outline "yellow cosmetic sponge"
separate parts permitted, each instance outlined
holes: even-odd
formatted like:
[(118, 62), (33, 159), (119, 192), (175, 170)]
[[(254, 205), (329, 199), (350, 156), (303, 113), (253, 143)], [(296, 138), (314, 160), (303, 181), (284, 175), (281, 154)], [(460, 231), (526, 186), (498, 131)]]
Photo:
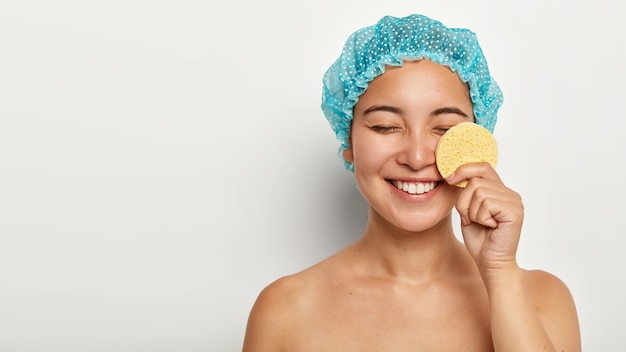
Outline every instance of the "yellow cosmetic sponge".
[[(498, 150), (495, 138), (486, 128), (472, 122), (462, 122), (452, 127), (440, 138), (435, 152), (436, 156), (436, 165), (441, 175), (445, 178), (451, 174), (460, 166), (468, 163), (479, 162), (489, 162), (495, 169), (498, 156)], [(468, 184), (466, 180), (458, 184), (459, 187), (464, 187)]]

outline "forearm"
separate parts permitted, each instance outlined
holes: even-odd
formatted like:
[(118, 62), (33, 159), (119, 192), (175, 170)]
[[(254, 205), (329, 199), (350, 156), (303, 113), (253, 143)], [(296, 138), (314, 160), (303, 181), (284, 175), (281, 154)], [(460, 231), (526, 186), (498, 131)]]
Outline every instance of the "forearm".
[(522, 352), (541, 351), (556, 351), (530, 299), (524, 279), (523, 271), (516, 266), (510, 269), (498, 271), (483, 275), (489, 296), (492, 334), (495, 352), (507, 352), (518, 351)]

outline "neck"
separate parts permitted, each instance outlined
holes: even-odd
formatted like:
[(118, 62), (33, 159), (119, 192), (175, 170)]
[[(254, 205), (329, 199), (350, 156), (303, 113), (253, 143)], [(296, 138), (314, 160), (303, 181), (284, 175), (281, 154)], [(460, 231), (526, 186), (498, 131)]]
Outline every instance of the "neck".
[(468, 254), (463, 244), (457, 240), (453, 231), (450, 214), (437, 224), (428, 230), (419, 232), (412, 232), (400, 229), (390, 224), (383, 219), (374, 211), (370, 210), (367, 228), (361, 240), (356, 243), (357, 250), (363, 253), (368, 272), (372, 275), (393, 279), (414, 282), (423, 282), (433, 280), (445, 275), (454, 273), (467, 264)]

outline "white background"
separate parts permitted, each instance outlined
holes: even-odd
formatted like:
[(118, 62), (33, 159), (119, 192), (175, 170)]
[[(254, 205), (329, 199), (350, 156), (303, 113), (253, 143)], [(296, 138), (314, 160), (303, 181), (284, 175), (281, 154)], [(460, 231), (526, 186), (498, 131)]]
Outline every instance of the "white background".
[(524, 196), (526, 211), (525, 227), (519, 250), (519, 263), (526, 268), (540, 268), (556, 274), (569, 285), (578, 307), (585, 351), (625, 350), (624, 217), (625, 182), (623, 178), (625, 98), (626, 25), (617, 1), (410, 1), (320, 0), (304, 2), (281, 0), (253, 1), (43, 1), (4, 1), (0, 6), (0, 351), (240, 351), (248, 313), (259, 291), (276, 278), (306, 268), (358, 238), (364, 226), (366, 207), (336, 155), (337, 143), (320, 110), (321, 76), (339, 54), (343, 42), (353, 30), (375, 23), (382, 15), (426, 14), (454, 27), (468, 27), (477, 33), (490, 66), (506, 97), (495, 133), (501, 149), (498, 169), (505, 182)]

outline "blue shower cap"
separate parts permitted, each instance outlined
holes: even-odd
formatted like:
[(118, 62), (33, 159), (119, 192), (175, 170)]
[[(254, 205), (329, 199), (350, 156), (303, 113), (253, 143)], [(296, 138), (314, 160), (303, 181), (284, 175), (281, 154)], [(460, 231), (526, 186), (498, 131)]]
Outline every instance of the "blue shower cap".
[(353, 171), (353, 164), (344, 160), (342, 152), (349, 147), (349, 138), (354, 106), (368, 87), (369, 82), (385, 71), (386, 66), (402, 66), (404, 60), (412, 60), (427, 59), (450, 68), (469, 86), (469, 91), (473, 106), (475, 122), (493, 132), (497, 118), (497, 112), (503, 101), (502, 91), (490, 75), (486, 60), (479, 45), (475, 33), (467, 29), (459, 28), (449, 28), (437, 21), (422, 15), (415, 14), (402, 18), (385, 16), (375, 25), (366, 27), (356, 31), (347, 40), (340, 56), (323, 75), (322, 109), (340, 143), (339, 154), (347, 169)]

